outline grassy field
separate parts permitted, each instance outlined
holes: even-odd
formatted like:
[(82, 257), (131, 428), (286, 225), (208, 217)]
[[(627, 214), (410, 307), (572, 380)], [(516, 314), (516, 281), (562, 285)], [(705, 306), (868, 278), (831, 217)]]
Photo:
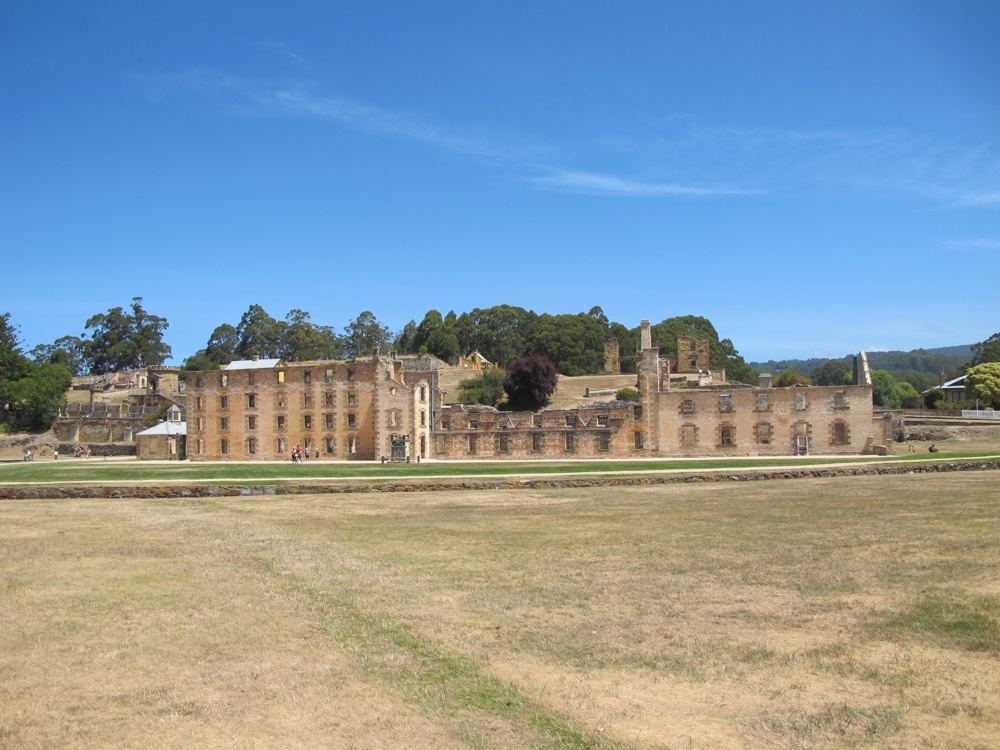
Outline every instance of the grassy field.
[(996, 500), (996, 471), (957, 475), (914, 475), (617, 489), (278, 497), (173, 501), (10, 501), (0, 504), (0, 747), (631, 748), (994, 748), (1000, 745), (1000, 505)]
[(375, 462), (343, 462), (307, 461), (301, 464), (253, 462), (192, 463), (188, 462), (147, 462), (134, 459), (98, 460), (67, 459), (0, 464), (0, 486), (14, 486), (37, 483), (118, 482), (159, 482), (176, 480), (212, 483), (277, 483), (293, 480), (382, 479), (472, 477), (492, 477), (563, 474), (644, 474), (671, 471), (778, 469), (782, 467), (827, 467), (845, 464), (898, 462), (971, 460), (998, 457), (1000, 450), (987, 451), (953, 451), (932, 455), (925, 453), (906, 453), (891, 457), (830, 456), (707, 459), (703, 458), (629, 461), (503, 461), (431, 462), (404, 464), (383, 464)]

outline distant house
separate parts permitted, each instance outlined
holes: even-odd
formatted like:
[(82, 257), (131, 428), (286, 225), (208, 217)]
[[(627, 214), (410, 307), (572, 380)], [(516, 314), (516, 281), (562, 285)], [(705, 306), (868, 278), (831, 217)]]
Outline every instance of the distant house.
[(136, 434), (137, 453), (138, 459), (153, 460), (184, 460), (186, 456), (186, 441), (187, 427), (186, 422), (182, 421), (182, 412), (175, 404), (167, 412), (167, 420)]
[(945, 394), (945, 402), (950, 404), (957, 403), (967, 400), (966, 386), (965, 385), (966, 376), (963, 375), (943, 383), (935, 388), (926, 390), (920, 394), (924, 397), (931, 390), (942, 390)]
[(477, 350), (464, 357), (460, 357), (459, 362), (459, 367), (463, 369), (484, 370), (489, 370), (496, 369), (497, 365), (492, 363), (480, 354)]

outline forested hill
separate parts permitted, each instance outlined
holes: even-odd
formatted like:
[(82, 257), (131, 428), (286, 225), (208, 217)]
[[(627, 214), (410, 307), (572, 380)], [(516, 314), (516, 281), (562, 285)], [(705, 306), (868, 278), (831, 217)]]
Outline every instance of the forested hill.
[[(947, 378), (955, 374), (959, 368), (971, 360), (973, 353), (971, 345), (962, 345), (929, 349), (918, 349), (907, 352), (899, 351), (881, 351), (868, 352), (869, 365), (872, 369), (888, 371), (897, 380), (904, 380), (911, 383), (920, 390), (932, 387), (937, 384), (940, 373), (944, 373)], [(828, 358), (811, 358), (761, 362), (751, 362), (749, 366), (760, 372), (769, 372), (773, 375), (779, 375), (783, 370), (793, 369), (806, 376), (827, 362)], [(840, 359), (850, 364), (854, 355), (846, 355)]]

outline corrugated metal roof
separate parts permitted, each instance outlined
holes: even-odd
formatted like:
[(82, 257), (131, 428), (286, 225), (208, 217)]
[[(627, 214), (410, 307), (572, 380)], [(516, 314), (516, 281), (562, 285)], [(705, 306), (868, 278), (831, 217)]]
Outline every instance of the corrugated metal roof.
[(260, 359), (258, 360), (240, 360), (231, 362), (222, 369), (231, 370), (264, 369), (281, 367), (285, 364), (279, 359)]
[(172, 435), (182, 435), (186, 436), (186, 422), (177, 422), (165, 421), (138, 433), (137, 436)]

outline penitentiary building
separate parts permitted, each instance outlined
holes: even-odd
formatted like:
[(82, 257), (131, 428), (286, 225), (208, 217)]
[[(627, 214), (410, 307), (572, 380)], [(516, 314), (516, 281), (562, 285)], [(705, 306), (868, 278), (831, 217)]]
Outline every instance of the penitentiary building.
[(662, 357), (651, 342), (649, 321), (643, 321), (637, 365), (638, 403), (615, 401), (589, 403), (570, 409), (550, 409), (537, 412), (501, 411), (491, 407), (442, 404), (436, 370), (412, 359), (375, 355), (367, 360), (286, 363), (275, 358), (232, 362), (220, 371), (188, 373), (187, 456), (194, 461), (287, 459), (296, 445), (312, 459), (358, 460), (619, 458), (687, 456), (866, 454), (891, 441), (891, 418), (873, 412), (871, 380), (864, 352), (857, 357), (853, 386), (771, 388), (769, 375), (753, 385), (726, 382), (725, 373), (709, 371), (707, 341), (684, 338), (675, 357)]

